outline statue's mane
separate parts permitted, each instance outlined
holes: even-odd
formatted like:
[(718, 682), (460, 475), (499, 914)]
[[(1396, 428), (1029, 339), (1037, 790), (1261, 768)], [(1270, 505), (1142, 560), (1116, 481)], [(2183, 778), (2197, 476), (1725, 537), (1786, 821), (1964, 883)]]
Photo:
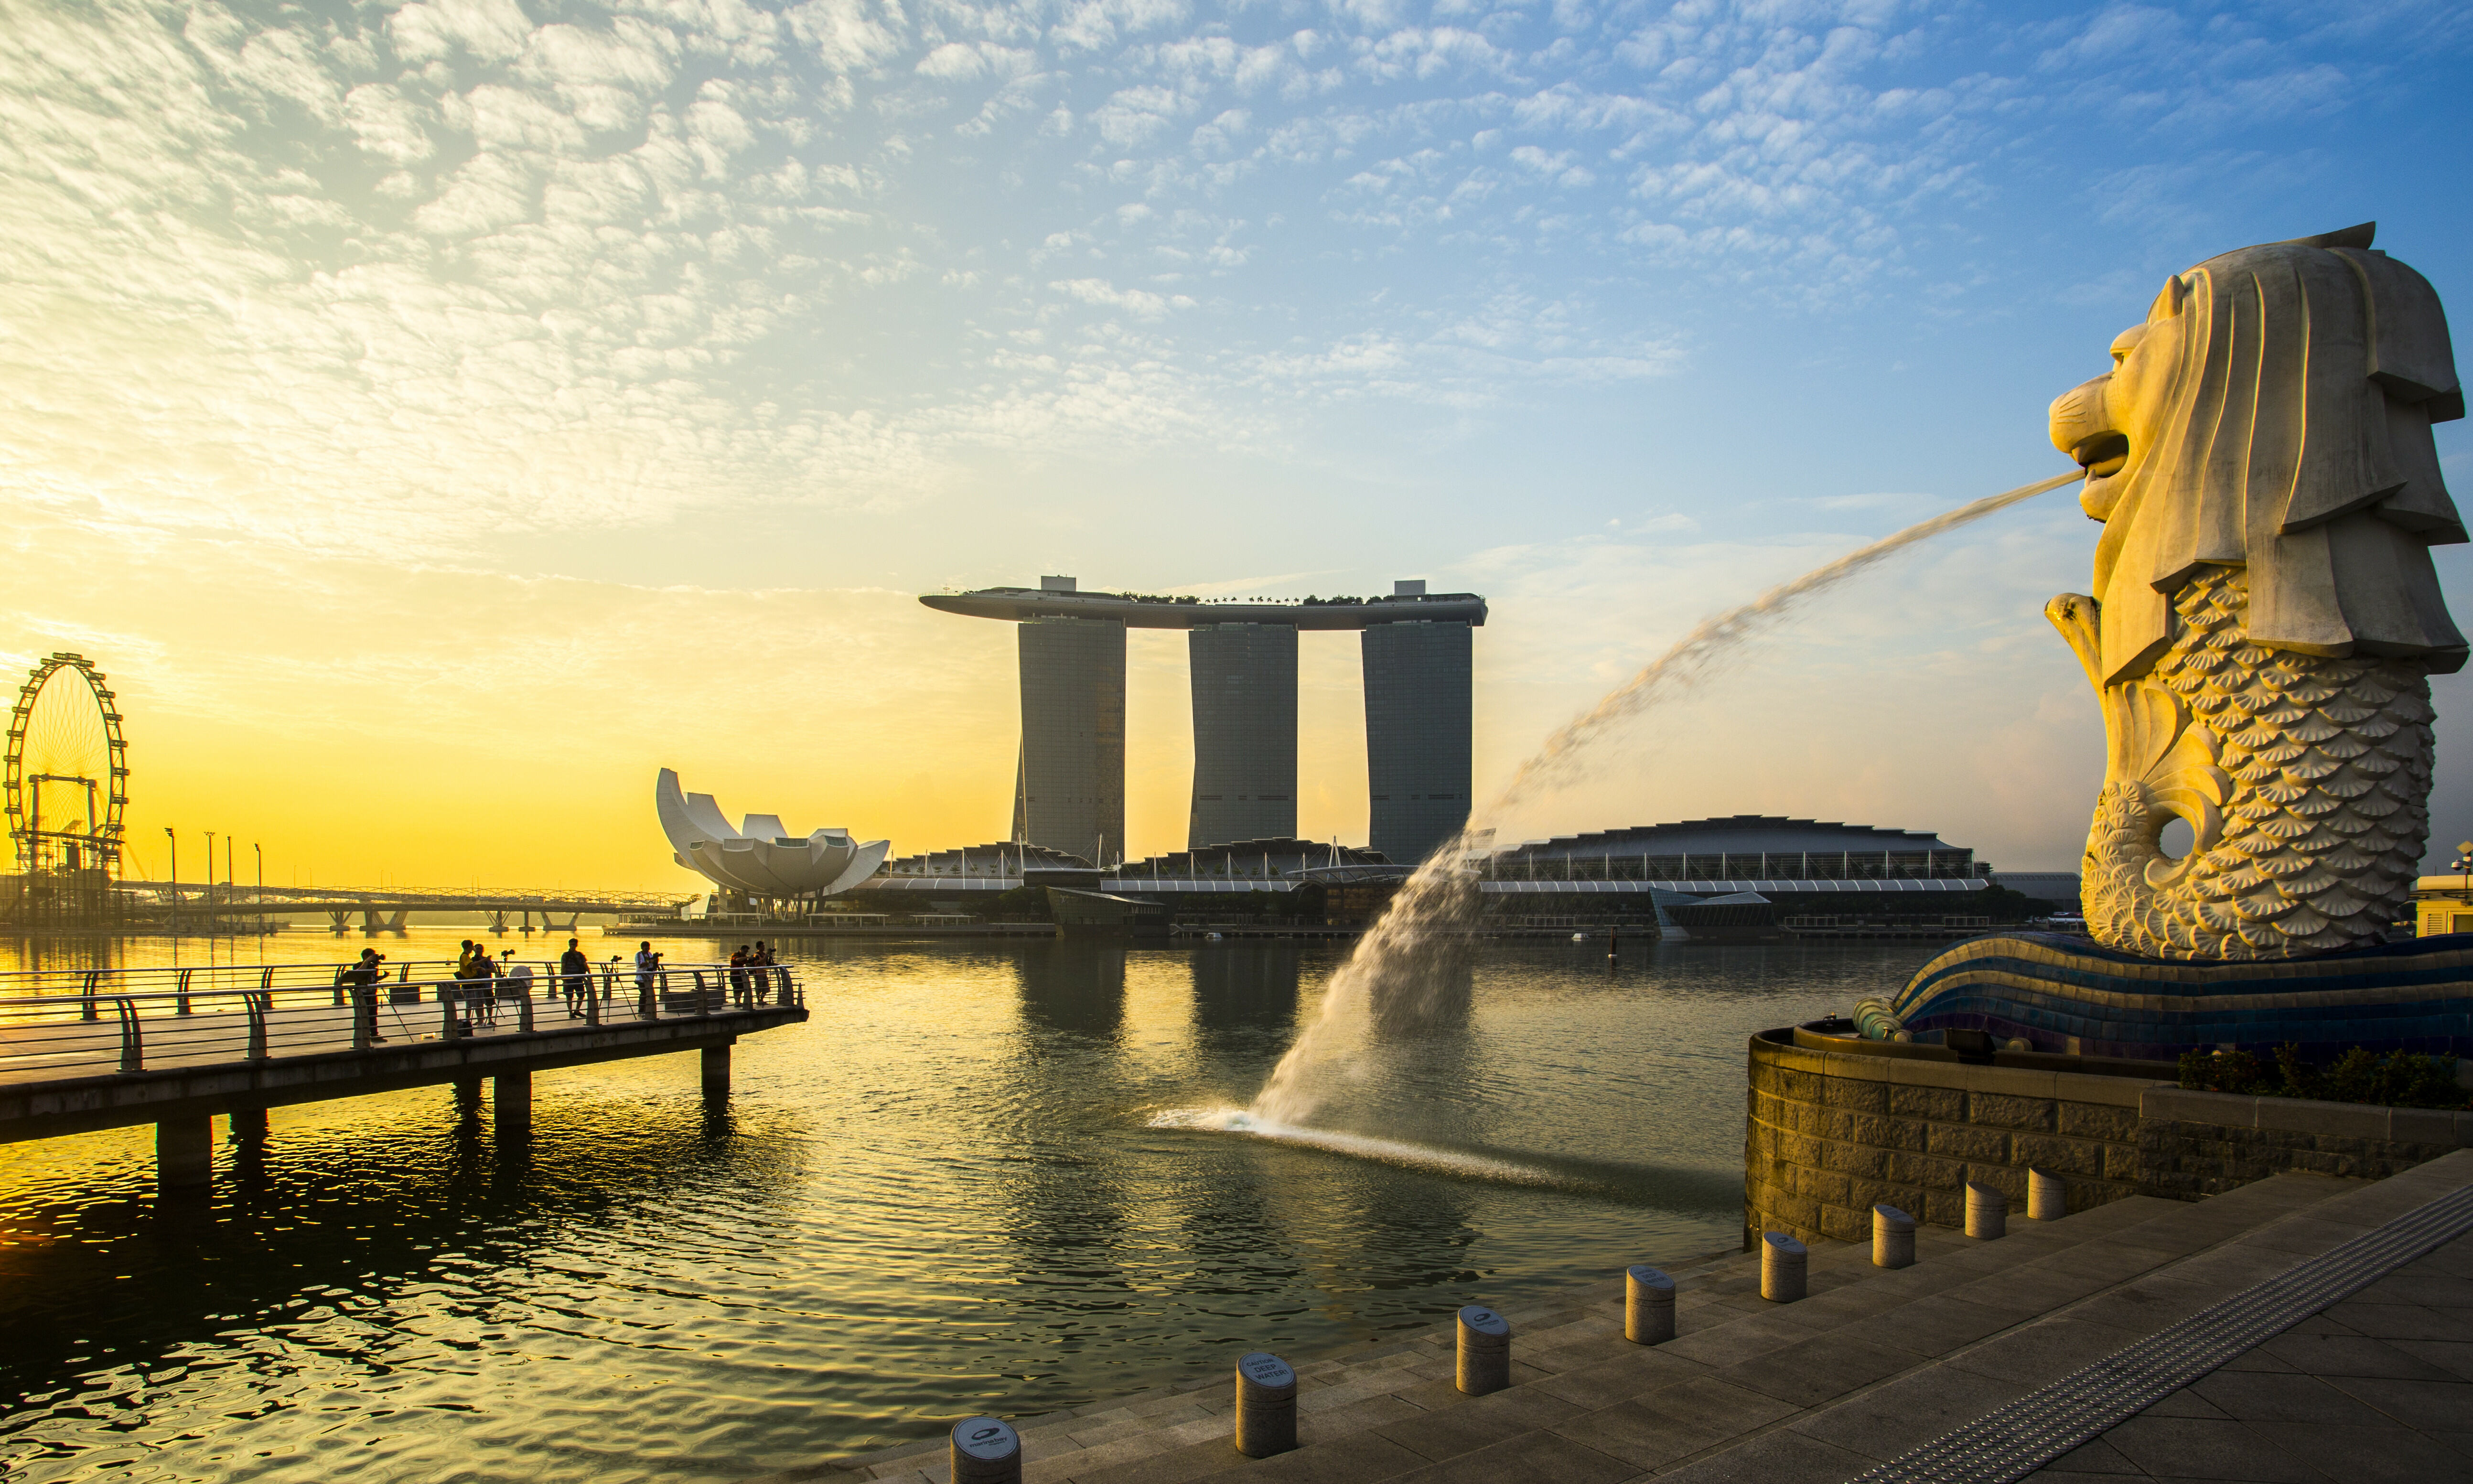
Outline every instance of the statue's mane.
[(2261, 646), (2332, 658), (2360, 654), (2422, 657), (2435, 671), (2461, 666), (2467, 645), (2447, 615), (2426, 548), (2468, 539), (2440, 474), (2430, 424), (2464, 415), (2442, 309), (2431, 285), (2412, 269), (2369, 248), (2369, 227), (2315, 238), (2245, 248), (2210, 259), (2169, 281), (2150, 315), (2149, 334), (2181, 337), (2161, 437), (2134, 457), (2096, 554), (2104, 681), (2139, 676), (2171, 640), (2171, 595), (2204, 563), (2246, 565), (2250, 582), (2246, 637)]

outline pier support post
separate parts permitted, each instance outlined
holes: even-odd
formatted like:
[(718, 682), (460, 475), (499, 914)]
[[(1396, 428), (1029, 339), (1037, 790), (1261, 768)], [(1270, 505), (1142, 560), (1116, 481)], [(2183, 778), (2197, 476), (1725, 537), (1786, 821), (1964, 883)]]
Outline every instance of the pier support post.
[(478, 1077), (457, 1078), (453, 1083), (455, 1111), (459, 1124), (470, 1124), (478, 1121), (482, 1102), (481, 1082)]
[(1020, 1438), (1011, 1425), (994, 1416), (978, 1416), (955, 1424), (949, 1435), (948, 1469), (952, 1484), (1020, 1484), (1022, 1461)]
[(1508, 1321), (1492, 1309), (1472, 1305), (1461, 1307), (1457, 1315), (1456, 1387), (1461, 1393), (1474, 1396), (1490, 1394), (1506, 1388), (1510, 1383), (1510, 1327)]
[(1763, 1237), (1761, 1279), (1761, 1295), (1765, 1300), (1777, 1303), (1799, 1302), (1807, 1296), (1808, 1250), (1805, 1244), (1786, 1233), (1768, 1232)]
[(163, 1195), (199, 1193), (210, 1187), (212, 1165), (212, 1133), (210, 1117), (203, 1113), (162, 1120), (157, 1123), (158, 1191)]
[(1248, 1458), (1261, 1458), (1295, 1449), (1297, 1443), (1297, 1382), (1293, 1368), (1275, 1354), (1257, 1352), (1240, 1357), (1236, 1366), (1236, 1409), (1235, 1441), (1237, 1450)]
[(1672, 1278), (1651, 1265), (1633, 1265), (1626, 1270), (1624, 1335), (1630, 1343), (1654, 1346), (1674, 1338), (1675, 1332), (1675, 1287)]
[(268, 1110), (264, 1107), (233, 1108), (228, 1116), (229, 1136), (235, 1140), (250, 1140), (262, 1141), (268, 1137), (270, 1130)]
[(498, 1073), (493, 1076), (493, 1114), (496, 1137), (502, 1141), (529, 1137), (532, 1125), (532, 1081), (530, 1071)]
[(732, 1048), (731, 1043), (703, 1047), (701, 1054), (702, 1085), (704, 1095), (709, 1100), (727, 1100), (731, 1089)]

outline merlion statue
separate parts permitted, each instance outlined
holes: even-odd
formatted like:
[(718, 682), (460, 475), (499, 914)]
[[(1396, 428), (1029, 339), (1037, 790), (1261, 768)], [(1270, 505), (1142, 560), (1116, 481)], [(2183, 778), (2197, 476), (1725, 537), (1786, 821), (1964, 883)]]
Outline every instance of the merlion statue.
[[(2102, 526), (2089, 596), (2062, 594), (2046, 607), (2101, 698), (2109, 760), (2082, 862), (2085, 918), (2096, 940), (2121, 951), (2172, 959), (2268, 959), (2323, 953), (2380, 941), (2411, 888), (2425, 843), (2432, 754), (2428, 676), (2462, 667), (2468, 647), (2447, 613), (2427, 548), (2468, 539), (2440, 475), (2430, 428), (2465, 413), (2441, 305), (2425, 278), (2371, 247), (2374, 223), (2315, 238), (2239, 249), (2169, 278), (2142, 323), (2112, 342), (2113, 370), (2061, 396), (2051, 408), (2052, 441), (2087, 468), (2081, 505)], [(2189, 822), (2196, 840), (2177, 860), (2164, 852), (2159, 834), (2173, 817)]]

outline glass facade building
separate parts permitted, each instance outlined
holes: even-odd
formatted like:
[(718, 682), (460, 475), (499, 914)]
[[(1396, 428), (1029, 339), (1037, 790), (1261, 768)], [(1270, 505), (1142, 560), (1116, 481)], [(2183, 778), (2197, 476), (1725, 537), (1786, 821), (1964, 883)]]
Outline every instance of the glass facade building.
[(1188, 632), (1194, 755), (1188, 850), (1233, 842), (1290, 838), (1296, 834), (1298, 635), (1294, 626), (1245, 623), (1200, 625)]
[(1472, 805), (1473, 629), (1467, 622), (1406, 621), (1380, 623), (1364, 629), (1361, 638), (1369, 782), (1369, 847), (1397, 863), (1415, 863), (1453, 837), (1465, 826)]

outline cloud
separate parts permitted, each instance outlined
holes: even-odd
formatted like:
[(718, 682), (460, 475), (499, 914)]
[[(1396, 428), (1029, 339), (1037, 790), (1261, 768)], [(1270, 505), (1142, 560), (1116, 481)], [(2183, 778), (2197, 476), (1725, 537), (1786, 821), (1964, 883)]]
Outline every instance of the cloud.
[(418, 0), (397, 10), (386, 24), (396, 54), (410, 62), (449, 59), (461, 53), (479, 62), (508, 61), (521, 54), (532, 34), (532, 26), (515, 0)]
[(1120, 309), (1142, 319), (1155, 320), (1163, 317), (1172, 308), (1191, 308), (1196, 301), (1186, 296), (1164, 296), (1141, 290), (1117, 288), (1106, 279), (1082, 278), (1052, 283), (1051, 287), (1085, 304)]
[[(1952, 408), (2042, 377), (2021, 305), (2114, 325), (2170, 270), (2234, 242), (2335, 225), (2284, 222), (2292, 203), (2395, 187), (2415, 150), (2395, 120), (2444, 131), (2467, 40), (2461, 19), (2414, 2), (2324, 13), (2101, 5), (2035, 19), (1872, 2), (1499, 7), (1340, 0), (1275, 12), (1173, 0), (919, 7), (886, 1), (420, 0), (392, 10), (319, 0), (273, 9), (167, 0), (0, 1), (0, 495), (12, 515), (121, 551), (225, 541), (247, 551), (485, 568), (522, 549), (676, 560), (671, 533), (834, 516), (833, 557), (898, 569), (930, 547), (940, 501), (1069, 465), (1078, 494), (1008, 515), (1103, 540), (1088, 491), (1210, 488), (1219, 502), (1313, 487), (1298, 524), (1336, 542), (1490, 517), (1405, 505), (1407, 486), (1557, 473), (1532, 514), (1644, 546), (1757, 547), (1727, 525), (1764, 480), (1807, 491), (1793, 448), (1845, 461), (1849, 485), (1896, 488), (1913, 439), (1878, 463), (1865, 440), (1926, 406), (1961, 467), (1974, 441), (2038, 437)], [(1152, 544), (1184, 550), (1174, 499), (1150, 502)], [(1703, 481), (1687, 492), (1636, 479), (1644, 464)], [(2454, 240), (2443, 191), (2414, 229)]]

